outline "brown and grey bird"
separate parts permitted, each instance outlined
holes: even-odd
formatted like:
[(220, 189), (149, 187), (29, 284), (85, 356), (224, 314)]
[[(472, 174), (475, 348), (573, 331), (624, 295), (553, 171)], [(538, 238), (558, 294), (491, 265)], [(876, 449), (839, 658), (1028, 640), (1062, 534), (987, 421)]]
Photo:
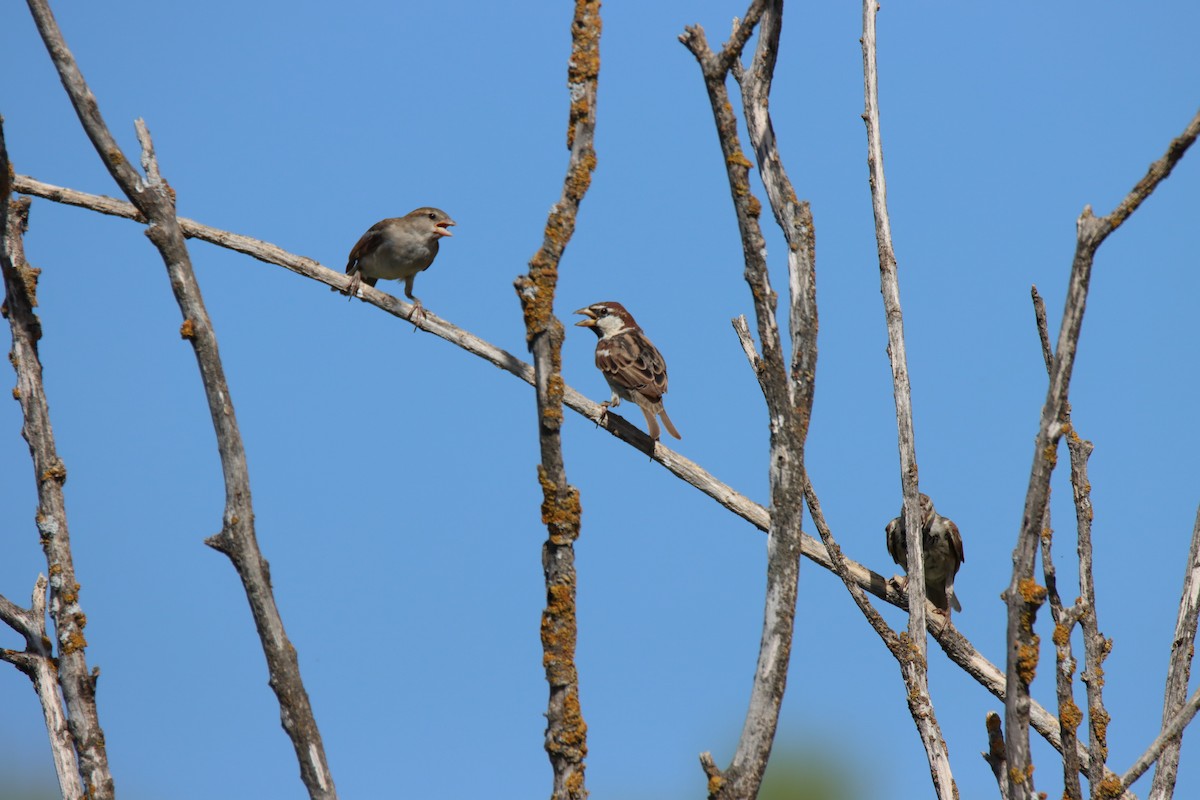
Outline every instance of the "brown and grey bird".
[[(922, 523), (922, 543), (926, 596), (935, 607), (948, 616), (952, 607), (956, 611), (962, 610), (953, 588), (955, 575), (965, 560), (962, 540), (956, 523), (937, 513), (929, 496), (923, 493), (919, 495), (919, 507)], [(899, 515), (885, 526), (887, 549), (893, 560), (907, 572), (908, 555), (903, 505)]]
[(601, 404), (605, 409), (618, 406), (622, 400), (629, 400), (641, 408), (647, 422), (648, 436), (656, 441), (661, 432), (656, 417), (660, 417), (667, 431), (677, 439), (681, 437), (666, 413), (661, 399), (669, 387), (664, 359), (623, 305), (617, 302), (608, 301), (593, 304), (573, 312), (587, 317), (575, 325), (590, 328), (599, 338), (595, 353), (595, 363), (604, 376), (612, 392), (610, 400)]
[(405, 297), (414, 302), (413, 318), (418, 318), (424, 314), (421, 300), (412, 293), (415, 275), (431, 266), (438, 252), (440, 238), (452, 236), (449, 227), (456, 224), (443, 210), (430, 207), (422, 207), (414, 210), (402, 217), (385, 219), (373, 225), (362, 235), (349, 254), (346, 273), (353, 276), (346, 293), (352, 296), (357, 295), (361, 282), (373, 287), (379, 279), (405, 280)]

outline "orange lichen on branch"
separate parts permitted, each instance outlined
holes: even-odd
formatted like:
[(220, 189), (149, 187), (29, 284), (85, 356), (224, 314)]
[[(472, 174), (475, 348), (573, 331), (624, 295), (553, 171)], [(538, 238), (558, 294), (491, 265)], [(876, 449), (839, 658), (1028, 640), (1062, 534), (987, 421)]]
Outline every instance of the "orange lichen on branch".
[(185, 319), (180, 328), (180, 335), (182, 339), (189, 340), (195, 337), (195, 329), (194, 322), (190, 319)]
[(1073, 700), (1068, 699), (1060, 705), (1060, 724), (1063, 729), (1072, 730), (1076, 730), (1082, 722), (1082, 711)]

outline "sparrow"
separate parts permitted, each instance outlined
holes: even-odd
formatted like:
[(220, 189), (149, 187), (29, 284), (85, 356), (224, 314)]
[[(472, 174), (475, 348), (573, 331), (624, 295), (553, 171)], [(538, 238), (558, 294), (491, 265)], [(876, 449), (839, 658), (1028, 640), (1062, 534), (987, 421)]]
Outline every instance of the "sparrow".
[(412, 293), (415, 275), (431, 266), (437, 254), (441, 237), (453, 236), (448, 227), (456, 224), (444, 211), (429, 206), (413, 210), (403, 217), (383, 219), (369, 228), (350, 251), (345, 273), (352, 275), (351, 283), (344, 293), (357, 296), (361, 282), (373, 287), (379, 279), (403, 279), (405, 283), (405, 296), (414, 302), (414, 308), (409, 319), (419, 319), (424, 313), (421, 300)]
[[(940, 611), (948, 616), (951, 608), (961, 612), (961, 606), (953, 590), (954, 577), (965, 559), (962, 540), (955, 522), (936, 513), (932, 500), (923, 492), (919, 497), (919, 507), (922, 523), (922, 550), (924, 557), (924, 568), (926, 595), (929, 601)], [(903, 505), (900, 514), (885, 526), (887, 549), (894, 561), (907, 571), (907, 548)]]
[(629, 400), (641, 408), (647, 422), (648, 434), (652, 440), (659, 440), (660, 430), (656, 417), (660, 417), (668, 432), (677, 439), (681, 437), (666, 413), (661, 399), (669, 387), (664, 359), (621, 303), (609, 301), (596, 303), (573, 312), (587, 317), (575, 325), (591, 328), (599, 339), (595, 353), (595, 363), (603, 374), (612, 392), (610, 400), (601, 404), (607, 414), (607, 408), (618, 406), (622, 400)]

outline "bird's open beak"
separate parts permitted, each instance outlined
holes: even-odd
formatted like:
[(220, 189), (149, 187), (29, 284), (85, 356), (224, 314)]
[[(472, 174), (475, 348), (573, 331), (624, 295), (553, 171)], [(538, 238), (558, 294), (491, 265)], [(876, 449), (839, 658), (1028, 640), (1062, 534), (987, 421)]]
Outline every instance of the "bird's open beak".
[(575, 311), (572, 313), (583, 315), (588, 318), (579, 321), (575, 323), (576, 326), (585, 327), (592, 327), (596, 324), (594, 312), (592, 312), (590, 308), (585, 307)]
[(440, 236), (450, 237), (453, 235), (449, 229), (449, 227), (457, 224), (451, 220), (446, 220), (441, 222), (437, 223), (435, 233)]

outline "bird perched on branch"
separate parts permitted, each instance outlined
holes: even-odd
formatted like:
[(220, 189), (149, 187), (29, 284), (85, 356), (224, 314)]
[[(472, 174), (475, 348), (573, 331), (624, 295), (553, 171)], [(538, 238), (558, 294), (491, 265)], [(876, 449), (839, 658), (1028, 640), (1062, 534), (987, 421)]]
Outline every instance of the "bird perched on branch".
[[(953, 585), (955, 576), (965, 559), (962, 540), (955, 522), (937, 513), (930, 497), (922, 492), (919, 496), (919, 511), (922, 523), (922, 546), (926, 596), (937, 609), (949, 617), (951, 607), (956, 611), (962, 611), (961, 606), (954, 593)], [(907, 572), (908, 555), (903, 505), (899, 515), (885, 526), (887, 549), (893, 560)]]
[(677, 439), (681, 437), (666, 413), (662, 399), (668, 388), (665, 360), (621, 303), (609, 301), (596, 303), (573, 312), (587, 317), (575, 325), (590, 328), (599, 338), (595, 353), (596, 366), (601, 370), (612, 392), (610, 400), (601, 404), (606, 409), (618, 406), (622, 400), (629, 400), (641, 408), (647, 422), (648, 434), (653, 441), (659, 439), (660, 431), (656, 417), (660, 417), (667, 431)]
[(410, 319), (417, 321), (424, 313), (422, 303), (412, 292), (415, 276), (432, 264), (438, 252), (440, 238), (452, 236), (449, 227), (456, 224), (443, 210), (430, 207), (422, 207), (414, 210), (402, 217), (385, 219), (373, 225), (362, 235), (349, 254), (346, 273), (353, 276), (346, 293), (352, 296), (357, 296), (361, 282), (373, 287), (379, 279), (403, 279), (405, 283), (405, 296), (414, 302), (414, 307)]

